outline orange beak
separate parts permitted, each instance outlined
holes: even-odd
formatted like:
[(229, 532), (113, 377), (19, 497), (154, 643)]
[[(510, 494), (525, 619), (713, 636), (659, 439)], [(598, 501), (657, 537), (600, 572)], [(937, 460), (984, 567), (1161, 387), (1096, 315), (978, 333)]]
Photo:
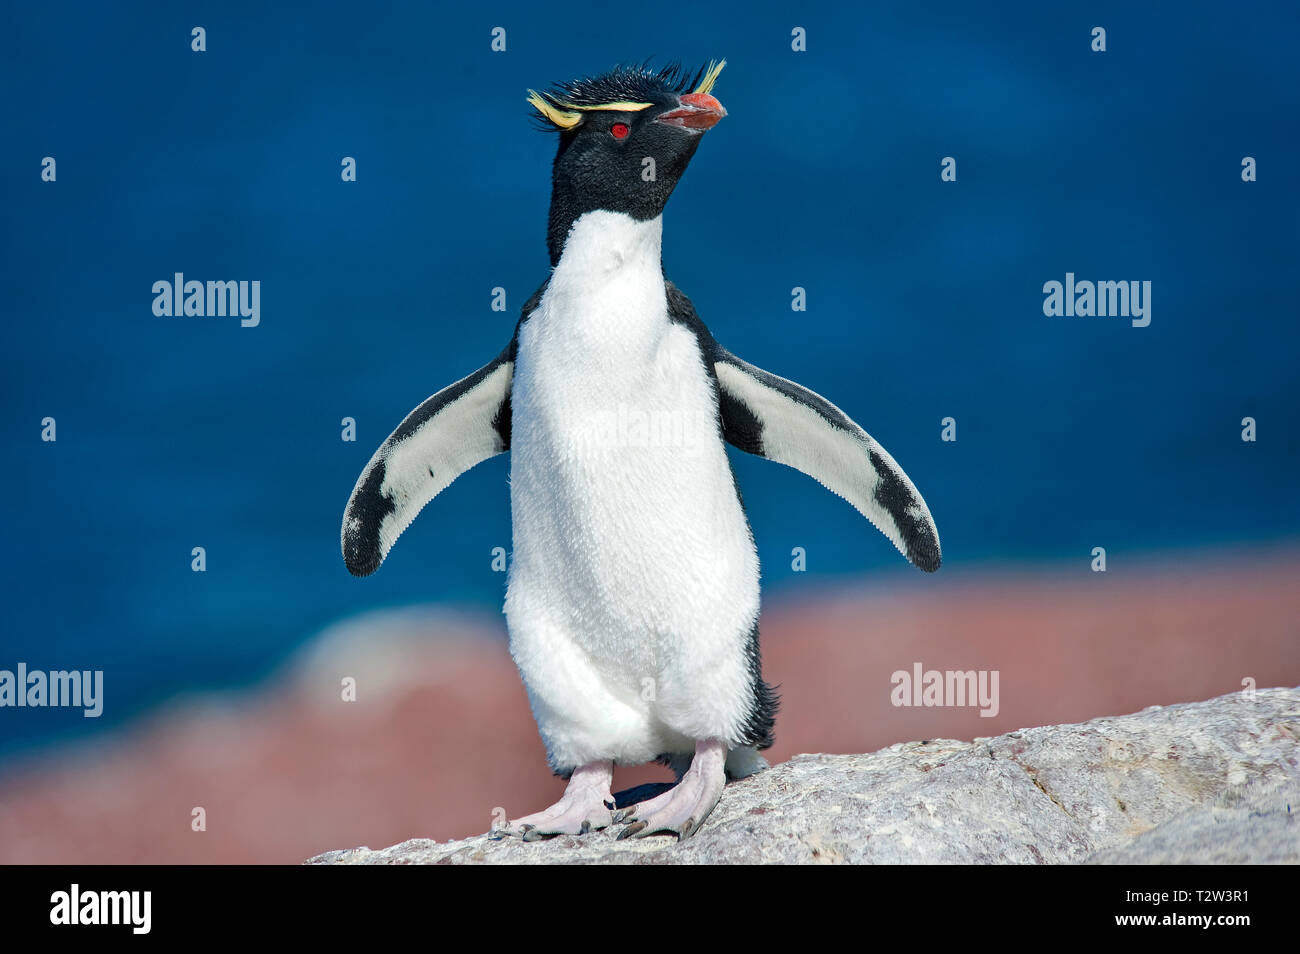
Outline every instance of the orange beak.
[(654, 121), (694, 131), (703, 131), (711, 128), (728, 113), (717, 99), (711, 95), (700, 93), (691, 93), (680, 96), (681, 107), (657, 116)]

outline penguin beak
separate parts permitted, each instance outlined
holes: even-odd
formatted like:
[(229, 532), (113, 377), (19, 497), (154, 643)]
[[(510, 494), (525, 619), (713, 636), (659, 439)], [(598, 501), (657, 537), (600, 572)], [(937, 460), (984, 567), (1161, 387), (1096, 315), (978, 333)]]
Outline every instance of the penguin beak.
[(654, 121), (684, 129), (694, 134), (698, 134), (712, 127), (727, 114), (720, 102), (712, 96), (704, 93), (690, 93), (679, 97), (680, 107), (656, 116)]

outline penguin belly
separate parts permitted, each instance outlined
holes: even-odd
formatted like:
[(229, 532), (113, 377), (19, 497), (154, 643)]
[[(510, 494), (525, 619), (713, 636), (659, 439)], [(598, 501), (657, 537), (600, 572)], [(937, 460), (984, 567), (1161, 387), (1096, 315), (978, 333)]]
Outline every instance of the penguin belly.
[[(562, 772), (598, 759), (638, 765), (664, 754), (692, 752), (697, 739), (721, 738), (738, 745), (755, 696), (748, 645), (759, 607), (758, 560), (719, 431), (716, 396), (694, 333), (669, 320), (657, 242), (658, 221), (640, 224), (622, 216), (598, 236), (595, 268), (565, 269), (574, 234), (535, 312), (521, 325), (512, 392), (511, 489), (513, 544), (505, 608), (512, 649), (553, 768)], [(642, 249), (646, 228), (657, 230)]]

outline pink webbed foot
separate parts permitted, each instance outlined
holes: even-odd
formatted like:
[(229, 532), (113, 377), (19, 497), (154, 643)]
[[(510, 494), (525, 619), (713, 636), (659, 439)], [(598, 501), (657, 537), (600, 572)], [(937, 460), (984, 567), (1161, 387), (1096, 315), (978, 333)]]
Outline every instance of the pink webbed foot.
[(496, 829), (490, 834), (499, 839), (508, 836), (520, 837), (525, 841), (533, 841), (561, 834), (578, 835), (605, 828), (611, 824), (615, 802), (610, 790), (613, 773), (613, 761), (597, 761), (575, 768), (561, 800), (545, 810), (510, 821), (505, 827)]
[(726, 782), (725, 766), (727, 755), (727, 743), (718, 739), (707, 739), (697, 743), (695, 755), (689, 768), (676, 786), (651, 799), (617, 813), (615, 820), (628, 823), (617, 838), (641, 837), (660, 832), (676, 833), (680, 840), (689, 837), (699, 829), (718, 802)]

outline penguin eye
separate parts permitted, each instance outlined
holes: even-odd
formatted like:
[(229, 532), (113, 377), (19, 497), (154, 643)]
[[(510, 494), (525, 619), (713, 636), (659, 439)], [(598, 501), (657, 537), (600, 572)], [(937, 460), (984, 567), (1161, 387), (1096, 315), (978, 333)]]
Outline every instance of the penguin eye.
[(620, 122), (612, 125), (610, 129), (611, 135), (617, 139), (624, 139), (628, 136), (630, 131), (628, 125)]

